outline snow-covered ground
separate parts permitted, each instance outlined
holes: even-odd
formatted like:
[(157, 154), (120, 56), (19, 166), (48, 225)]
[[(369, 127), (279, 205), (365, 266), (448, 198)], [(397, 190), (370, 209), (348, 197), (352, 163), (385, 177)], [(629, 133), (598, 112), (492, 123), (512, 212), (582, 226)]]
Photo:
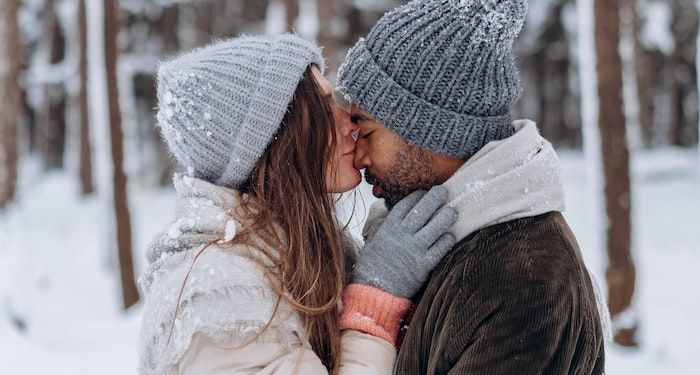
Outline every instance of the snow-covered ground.
[[(136, 340), (140, 322), (140, 304), (126, 313), (119, 309), (119, 291), (113, 267), (115, 260), (104, 249), (104, 224), (103, 203), (95, 198), (81, 199), (78, 195), (77, 176), (71, 173), (40, 174), (32, 162), (24, 162), (19, 201), (8, 213), (0, 216), (0, 373), (9, 375), (32, 374), (72, 375), (81, 374), (136, 374)], [(607, 374), (699, 374), (700, 370), (697, 315), (700, 311), (700, 271), (700, 167), (697, 160), (698, 150), (661, 149), (636, 155), (633, 164), (634, 255), (638, 272), (636, 308), (641, 320), (640, 347), (632, 351), (609, 345), (607, 360)], [(566, 216), (578, 237), (587, 263), (600, 280), (604, 280), (605, 255), (588, 215), (592, 212), (585, 199), (586, 181), (584, 159), (578, 152), (561, 152), (569, 206)], [(174, 193), (170, 190), (150, 191), (131, 185), (131, 204), (137, 269), (142, 270), (144, 248), (152, 236), (167, 223), (173, 212)], [(368, 208), (373, 198), (364, 184), (361, 194)], [(358, 216), (366, 211), (358, 204)]]

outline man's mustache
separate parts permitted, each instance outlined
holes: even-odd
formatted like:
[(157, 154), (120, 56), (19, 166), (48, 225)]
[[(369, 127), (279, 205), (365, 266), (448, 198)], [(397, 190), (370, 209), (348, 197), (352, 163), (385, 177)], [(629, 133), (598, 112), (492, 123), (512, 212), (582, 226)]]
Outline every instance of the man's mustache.
[(371, 185), (374, 185), (377, 181), (376, 177), (369, 172), (370, 171), (366, 170), (364, 172), (364, 177), (366, 182)]
[(365, 179), (366, 182), (371, 185), (378, 185), (383, 188), (384, 187), (382, 181), (366, 169), (365, 169), (364, 173)]

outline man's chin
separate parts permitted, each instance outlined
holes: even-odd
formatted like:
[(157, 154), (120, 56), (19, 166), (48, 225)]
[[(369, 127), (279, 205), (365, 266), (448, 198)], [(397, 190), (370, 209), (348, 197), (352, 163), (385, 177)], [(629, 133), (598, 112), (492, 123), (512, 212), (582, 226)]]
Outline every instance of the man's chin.
[(387, 191), (383, 191), (382, 193), (382, 197), (384, 200), (387, 209), (391, 210), (398, 203), (409, 194)]

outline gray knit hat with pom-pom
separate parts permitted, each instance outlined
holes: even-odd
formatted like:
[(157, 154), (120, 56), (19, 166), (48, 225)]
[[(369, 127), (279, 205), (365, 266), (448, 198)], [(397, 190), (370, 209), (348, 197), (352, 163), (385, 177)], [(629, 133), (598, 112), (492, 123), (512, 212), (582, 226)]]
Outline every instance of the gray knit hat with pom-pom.
[(217, 41), (210, 45), (183, 54), (168, 62), (161, 64), (158, 70), (158, 106), (157, 123), (170, 150), (181, 164), (186, 167), (190, 176), (206, 180), (225, 187), (239, 187), (247, 180), (255, 165), (277, 132), (295, 91), (308, 66), (314, 63), (323, 73), (324, 63), (319, 47), (295, 35), (286, 34), (278, 36), (247, 36)]
[(490, 141), (504, 139), (514, 133), (510, 113), (522, 90), (513, 52), (513, 43), (523, 26), (527, 11), (527, 0), (414, 0), (382, 16), (365, 39), (360, 39), (350, 51), (338, 74), (338, 89), (370, 115), (384, 124), (408, 142), (447, 156), (469, 158)]

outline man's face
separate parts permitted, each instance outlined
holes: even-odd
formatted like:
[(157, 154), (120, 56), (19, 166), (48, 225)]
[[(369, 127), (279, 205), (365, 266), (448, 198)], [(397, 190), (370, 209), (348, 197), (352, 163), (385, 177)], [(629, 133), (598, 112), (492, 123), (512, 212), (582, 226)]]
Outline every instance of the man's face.
[(376, 197), (385, 199), (386, 206), (390, 209), (403, 198), (412, 192), (420, 189), (427, 190), (438, 183), (438, 173), (432, 153), (417, 146), (408, 144), (389, 129), (376, 121), (353, 103), (351, 113), (353, 122), (359, 124), (359, 133), (354, 161), (355, 167), (359, 169), (365, 168), (365, 178), (369, 184), (374, 185), (373, 193)]

